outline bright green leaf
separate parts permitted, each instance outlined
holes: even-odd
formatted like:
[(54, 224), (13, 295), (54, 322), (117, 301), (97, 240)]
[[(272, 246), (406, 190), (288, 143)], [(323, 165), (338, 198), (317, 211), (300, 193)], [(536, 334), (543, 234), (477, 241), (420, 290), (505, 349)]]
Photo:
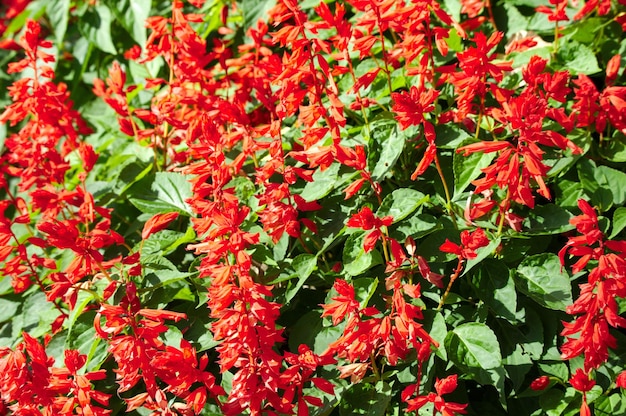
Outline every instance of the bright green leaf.
[(357, 232), (349, 236), (345, 244), (343, 252), (343, 264), (345, 272), (352, 276), (356, 276), (368, 270), (378, 264), (382, 264), (382, 258), (379, 252), (375, 249), (367, 253), (365, 251), (363, 247), (363, 240), (366, 234), (365, 233)]
[[(141, 211), (145, 213), (154, 214), (175, 211), (188, 215), (193, 215), (193, 211), (185, 201), (193, 196), (191, 185), (187, 180), (186, 176), (182, 174), (173, 172), (158, 172), (152, 179), (148, 189), (145, 188), (145, 181), (136, 184), (131, 191), (130, 202)], [(135, 188), (140, 188), (136, 191), (135, 192)]]
[(611, 233), (609, 239), (613, 239), (618, 236), (618, 235), (626, 226), (626, 207), (620, 207), (615, 210), (613, 216)]
[[(454, 194), (457, 195), (463, 192), (471, 183), (483, 174), (482, 169), (488, 167), (496, 156), (496, 152), (488, 153), (477, 152), (466, 156), (462, 153), (454, 152), (453, 159), (454, 185)], [(478, 142), (472, 138), (464, 141), (460, 143), (459, 147), (471, 144)]]
[(473, 370), (474, 369), (490, 370), (499, 368), (502, 364), (502, 357), (500, 352), (498, 339), (492, 330), (487, 325), (475, 322), (461, 324), (449, 332), (445, 340), (445, 345), (448, 356), (458, 367)]

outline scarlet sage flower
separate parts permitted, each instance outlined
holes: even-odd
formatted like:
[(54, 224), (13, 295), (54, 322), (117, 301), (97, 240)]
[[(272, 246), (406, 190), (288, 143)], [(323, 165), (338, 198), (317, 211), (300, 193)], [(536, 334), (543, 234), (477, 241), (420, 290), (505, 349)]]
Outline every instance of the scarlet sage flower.
[(457, 380), (458, 376), (455, 374), (442, 379), (436, 379), (435, 386), (436, 393), (430, 393), (425, 396), (419, 396), (412, 399), (408, 398), (413, 395), (419, 387), (416, 385), (412, 385), (404, 389), (401, 395), (402, 400), (408, 404), (407, 411), (417, 411), (428, 403), (433, 403), (435, 411), (439, 412), (444, 416), (453, 416), (459, 414), (467, 414), (466, 410), (467, 404), (463, 404), (445, 401), (442, 396), (453, 392), (457, 387)]
[(381, 228), (391, 225), (393, 223), (393, 219), (391, 216), (387, 216), (380, 218), (373, 214), (370, 208), (366, 206), (350, 218), (346, 224), (349, 227), (360, 228), (364, 230), (373, 230), (365, 236), (364, 245), (365, 252), (371, 251), (374, 247), (379, 238), (384, 238)]
[(471, 232), (467, 230), (461, 231), (461, 245), (456, 244), (447, 239), (440, 247), (441, 252), (456, 254), (459, 258), (468, 259), (474, 259), (477, 255), (476, 250), (489, 244), (489, 240), (485, 233), (485, 231), (479, 228)]

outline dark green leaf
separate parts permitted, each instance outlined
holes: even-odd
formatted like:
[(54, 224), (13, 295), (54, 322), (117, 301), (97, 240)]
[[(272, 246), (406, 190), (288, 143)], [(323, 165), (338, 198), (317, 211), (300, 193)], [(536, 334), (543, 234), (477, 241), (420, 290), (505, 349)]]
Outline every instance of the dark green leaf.
[(479, 298), (491, 309), (496, 316), (512, 321), (516, 321), (517, 303), (517, 296), (513, 279), (506, 264), (500, 260), (490, 259), (482, 262), (479, 267), (475, 268), (471, 274), (471, 281)]
[(94, 326), (94, 319), (96, 315), (96, 311), (88, 311), (81, 314), (77, 319), (72, 327), (69, 331), (66, 341), (66, 349), (72, 349), (77, 350), (81, 353), (87, 355), (86, 371), (91, 371), (99, 369), (101, 365), (107, 357), (107, 344), (102, 341), (97, 335)]
[(373, 122), (371, 127), (373, 139), (377, 140), (382, 150), (379, 158), (372, 172), (372, 176), (373, 180), (378, 181), (384, 179), (395, 166), (397, 161), (403, 150), (406, 139), (406, 135), (400, 131), (397, 123), (387, 120), (382, 120), (377, 122)]
[(573, 216), (570, 212), (557, 205), (550, 204), (540, 206), (536, 206), (534, 210), (530, 211), (528, 218), (529, 225), (523, 232), (530, 235), (541, 235), (560, 234), (574, 229), (574, 226), (570, 224), (570, 220)]
[(620, 163), (626, 162), (626, 136), (617, 133), (615, 137), (604, 140), (599, 148), (599, 152), (602, 157), (612, 162)]
[(312, 254), (305, 253), (297, 256), (293, 259), (292, 266), (294, 269), (298, 278), (297, 283), (288, 289), (285, 294), (285, 303), (289, 303), (298, 292), (311, 274), (316, 269), (317, 263), (317, 257)]
[(373, 385), (368, 383), (361, 383), (353, 385), (344, 393), (339, 408), (339, 414), (342, 416), (363, 415), (372, 416), (385, 416), (388, 407), (392, 397), (392, 391), (390, 385), (382, 380)]

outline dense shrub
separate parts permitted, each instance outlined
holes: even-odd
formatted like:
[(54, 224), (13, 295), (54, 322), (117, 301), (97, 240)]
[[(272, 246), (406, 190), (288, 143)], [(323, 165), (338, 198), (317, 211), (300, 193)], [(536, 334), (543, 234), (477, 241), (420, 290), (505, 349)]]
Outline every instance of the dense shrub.
[(0, 171), (0, 414), (15, 415), (237, 415), (470, 414), (553, 415), (626, 414), (625, 334), (626, 260), (626, 88), (624, 82), (626, 11), (625, 1), (449, 0), (333, 0), (41, 1), (3, 1), (2, 99)]

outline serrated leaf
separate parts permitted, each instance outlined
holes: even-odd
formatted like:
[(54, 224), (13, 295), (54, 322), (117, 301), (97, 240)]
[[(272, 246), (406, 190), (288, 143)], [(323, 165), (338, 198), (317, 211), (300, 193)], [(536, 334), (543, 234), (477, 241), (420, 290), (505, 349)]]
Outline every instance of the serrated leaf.
[(559, 44), (557, 55), (564, 68), (574, 74), (584, 74), (589, 75), (597, 73), (601, 71), (595, 54), (592, 49), (585, 45), (576, 41), (572, 40), (571, 41)]
[(449, 332), (445, 340), (445, 345), (448, 356), (455, 364), (461, 368), (489, 370), (498, 368), (502, 366), (502, 359), (498, 340), (495, 334), (487, 325), (475, 322), (461, 324)]
[(134, 188), (140, 188), (140, 190), (131, 193), (129, 199), (134, 206), (144, 213), (155, 214), (172, 211), (176, 211), (190, 216), (194, 213), (186, 201), (193, 196), (191, 185), (187, 180), (186, 176), (182, 174), (173, 172), (159, 172), (153, 177), (148, 190), (144, 189), (145, 181), (135, 184)]
[(376, 213), (378, 217), (392, 216), (394, 224), (395, 223), (405, 218), (418, 208), (419, 206), (428, 201), (429, 197), (418, 191), (408, 188), (401, 188), (395, 190), (384, 198)]
[(382, 258), (379, 252), (375, 249), (367, 253), (365, 251), (363, 247), (363, 241), (366, 233), (356, 232), (358, 233), (351, 234), (346, 241), (343, 252), (343, 266), (345, 272), (352, 276), (356, 276), (368, 270), (378, 264), (382, 264)]
[(562, 268), (558, 256), (552, 253), (543, 253), (528, 257), (518, 266), (515, 281), (517, 287), (521, 291), (543, 306), (550, 309), (565, 311), (566, 307), (572, 304), (572, 297), (571, 286), (569, 278)]
[[(496, 152), (486, 153), (478, 152), (465, 156), (461, 153), (454, 152), (453, 159), (454, 185), (454, 194), (457, 195), (461, 193), (475, 180), (483, 174), (482, 169), (488, 167), (496, 156)], [(478, 142), (472, 138), (464, 141), (460, 143), (459, 147)]]

